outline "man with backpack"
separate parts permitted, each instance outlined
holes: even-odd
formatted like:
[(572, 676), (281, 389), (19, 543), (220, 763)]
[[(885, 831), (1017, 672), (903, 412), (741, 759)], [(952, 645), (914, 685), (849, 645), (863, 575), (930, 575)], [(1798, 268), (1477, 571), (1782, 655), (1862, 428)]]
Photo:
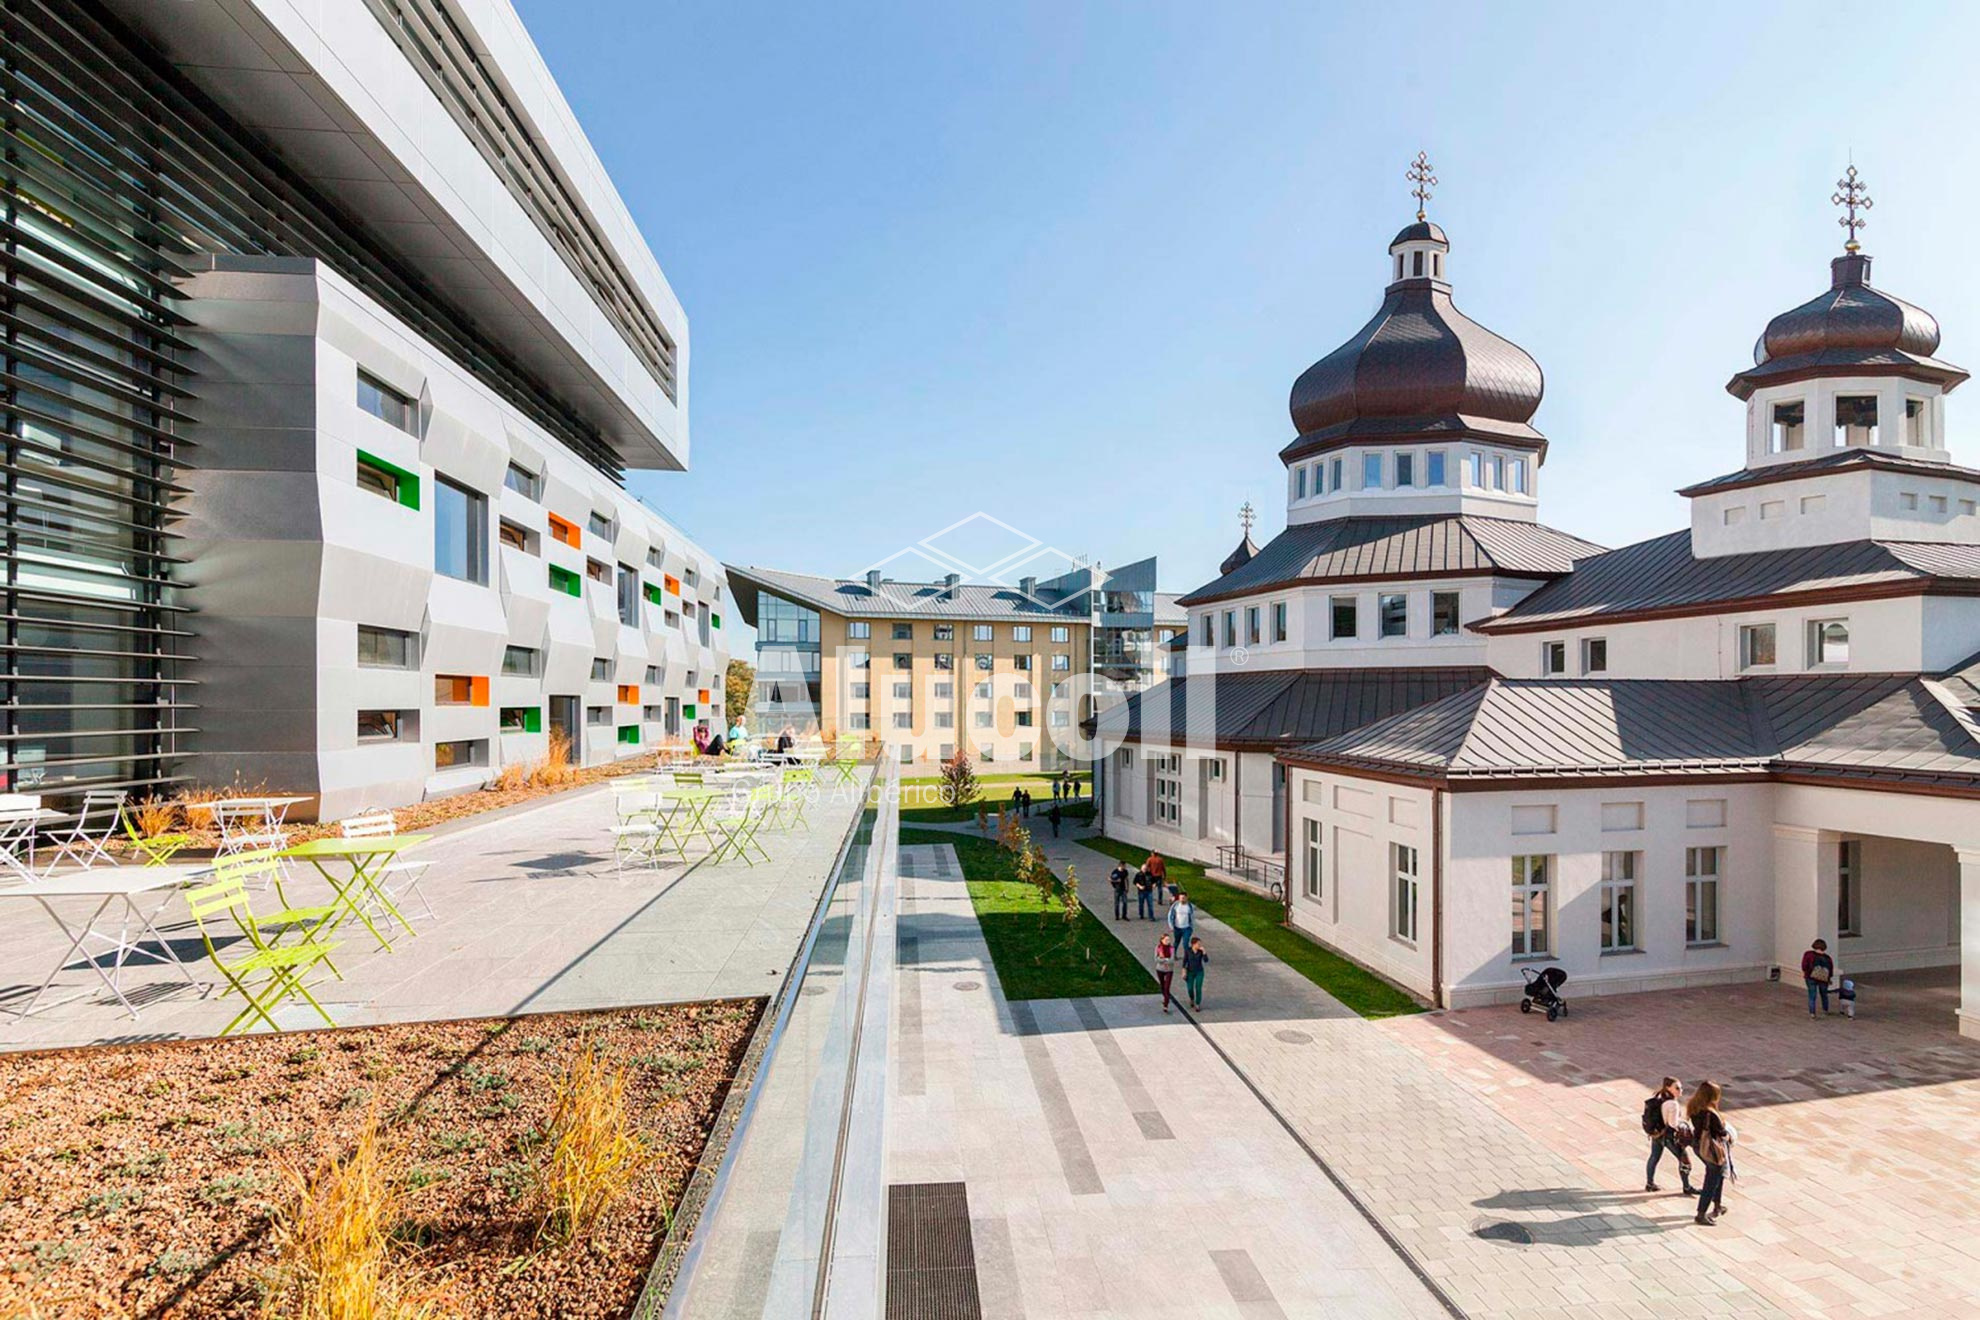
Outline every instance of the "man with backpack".
[(1646, 1168), (1646, 1192), (1660, 1191), (1655, 1179), (1658, 1164), (1667, 1150), (1677, 1157), (1682, 1183), (1682, 1194), (1688, 1197), (1698, 1195), (1691, 1182), (1692, 1166), (1689, 1152), (1690, 1134), (1682, 1106), (1683, 1086), (1678, 1078), (1666, 1076), (1657, 1092), (1644, 1101), (1641, 1127), (1651, 1143)]

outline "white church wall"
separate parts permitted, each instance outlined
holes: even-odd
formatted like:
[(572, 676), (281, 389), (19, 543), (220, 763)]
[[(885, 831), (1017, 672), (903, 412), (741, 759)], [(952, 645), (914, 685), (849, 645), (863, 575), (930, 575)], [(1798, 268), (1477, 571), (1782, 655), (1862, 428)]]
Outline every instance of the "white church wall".
[[(1307, 934), (1424, 998), (1432, 994), (1432, 791), (1339, 774), (1292, 768), (1287, 785), (1293, 818), (1287, 858), (1292, 923)], [(1397, 846), (1414, 850), (1417, 864), (1417, 921), (1414, 941), (1398, 936), (1394, 868)], [(1320, 849), (1317, 881), (1309, 859), (1310, 830), (1317, 830)]]
[(1946, 845), (1874, 835), (1859, 839), (1861, 869), (1858, 935), (1841, 937), (1835, 944), (1837, 967), (1845, 973), (1947, 965), (1959, 963), (1959, 868), (1955, 852)]
[(1926, 672), (1944, 672), (1962, 664), (1980, 652), (1980, 597), (1926, 597), (1921, 601), (1923, 642), (1922, 667)]
[[(1215, 660), (1227, 672), (1239, 669), (1238, 652), (1245, 670), (1339, 669), (1377, 667), (1460, 667), (1486, 664), (1486, 639), (1463, 626), (1493, 616), (1537, 588), (1539, 582), (1478, 577), (1377, 583), (1315, 584), (1215, 603), (1191, 610), (1191, 638), (1200, 643), (1206, 616), (1216, 640)], [(1406, 597), (1406, 631), (1399, 636), (1382, 637), (1381, 601), (1394, 594)], [(1458, 596), (1458, 631), (1437, 635), (1433, 597), (1454, 591)], [(1354, 600), (1356, 627), (1353, 636), (1333, 636), (1334, 599)], [(1283, 642), (1276, 639), (1274, 605), (1286, 604), (1287, 636)], [(1224, 647), (1225, 613), (1234, 613), (1236, 646)], [(1259, 609), (1260, 642), (1250, 642), (1248, 609)]]
[(1692, 499), (1692, 547), (1700, 558), (1872, 540), (1936, 542), (1966, 544), (1980, 543), (1980, 483), (1968, 477), (1864, 469), (1813, 476), (1697, 496)]

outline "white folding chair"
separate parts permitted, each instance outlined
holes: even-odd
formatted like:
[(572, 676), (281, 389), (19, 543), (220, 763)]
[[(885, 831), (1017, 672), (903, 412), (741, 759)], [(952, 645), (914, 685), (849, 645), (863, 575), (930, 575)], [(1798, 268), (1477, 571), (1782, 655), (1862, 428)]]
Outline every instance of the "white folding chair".
[(78, 818), (65, 832), (53, 837), (56, 849), (55, 865), (65, 859), (73, 861), (84, 870), (99, 863), (112, 864), (114, 859), (108, 849), (109, 842), (118, 833), (121, 815), (129, 795), (124, 790), (91, 789), (86, 791)]
[[(37, 878), (39, 873), (34, 859), (39, 833), (39, 814), (44, 798), (39, 794), (0, 793), (0, 815), (6, 816), (11, 827), (5, 832), (8, 849), (8, 860), (16, 867), (24, 866), (26, 874), (31, 878)], [(24, 855), (25, 863), (17, 860)]]
[(39, 821), (39, 813), (14, 810), (0, 810), (0, 886), (31, 885), (40, 878), (32, 863), (33, 842)]
[[(396, 858), (385, 863), (378, 869), (377, 876), (388, 897), (397, 904), (407, 893), (418, 899), (427, 917), (438, 919), (437, 915), (420, 886), (431, 861), (426, 859)], [(398, 830), (395, 814), (389, 809), (379, 808), (339, 821), (340, 834), (347, 839), (378, 838), (396, 835)]]
[(249, 803), (215, 803), (211, 809), (219, 840), (216, 855), (225, 856), (254, 851), (280, 850), (289, 846), (288, 832), (272, 821), (268, 807)]

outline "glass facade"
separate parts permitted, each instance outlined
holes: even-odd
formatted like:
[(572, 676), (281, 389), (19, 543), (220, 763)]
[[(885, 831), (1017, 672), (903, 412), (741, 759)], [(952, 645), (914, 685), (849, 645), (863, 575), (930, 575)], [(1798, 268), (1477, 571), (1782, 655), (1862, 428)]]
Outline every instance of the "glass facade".
[(758, 597), (756, 686), (752, 698), (753, 727), (770, 737), (789, 725), (802, 735), (818, 730), (822, 708), (820, 665), (820, 617), (818, 611), (763, 591)]

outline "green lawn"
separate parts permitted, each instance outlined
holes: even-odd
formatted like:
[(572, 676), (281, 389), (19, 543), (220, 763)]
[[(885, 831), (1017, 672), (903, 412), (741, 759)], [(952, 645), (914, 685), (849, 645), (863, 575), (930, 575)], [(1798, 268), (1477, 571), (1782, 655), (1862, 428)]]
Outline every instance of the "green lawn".
[[(1033, 888), (1014, 879), (1013, 857), (992, 842), (953, 833), (902, 828), (901, 844), (953, 844), (964, 871), (967, 887), (1003, 991), (1009, 1000), (1108, 996), (1157, 993), (1152, 976), (1087, 906), (1069, 935), (1056, 904), (1043, 908)], [(1105, 875), (1079, 876), (1084, 903), (1109, 902)]]
[[(1283, 907), (1269, 897), (1207, 877), (1201, 864), (1165, 857), (1170, 880), (1183, 888), (1203, 910), (1259, 945), (1364, 1018), (1382, 1018), (1422, 1012), (1424, 1007), (1402, 990), (1360, 966), (1325, 949), (1283, 923)], [(1148, 856), (1148, 850), (1103, 837), (1081, 841), (1087, 846), (1136, 866)]]
[[(1033, 795), (1033, 818), (1039, 830), (1049, 833), (1049, 822), (1044, 818), (1051, 805), (1051, 781), (1048, 777), (1012, 775), (978, 779), (983, 791), (978, 803), (965, 807), (952, 807), (942, 803), (939, 796), (940, 781), (903, 781), (901, 818), (904, 825), (918, 823), (973, 823), (979, 809), (992, 814), (1010, 800), (1017, 787), (1024, 787)], [(1090, 795), (1075, 802), (1061, 803), (1064, 820), (1086, 822), (1094, 817), (1094, 808)]]

